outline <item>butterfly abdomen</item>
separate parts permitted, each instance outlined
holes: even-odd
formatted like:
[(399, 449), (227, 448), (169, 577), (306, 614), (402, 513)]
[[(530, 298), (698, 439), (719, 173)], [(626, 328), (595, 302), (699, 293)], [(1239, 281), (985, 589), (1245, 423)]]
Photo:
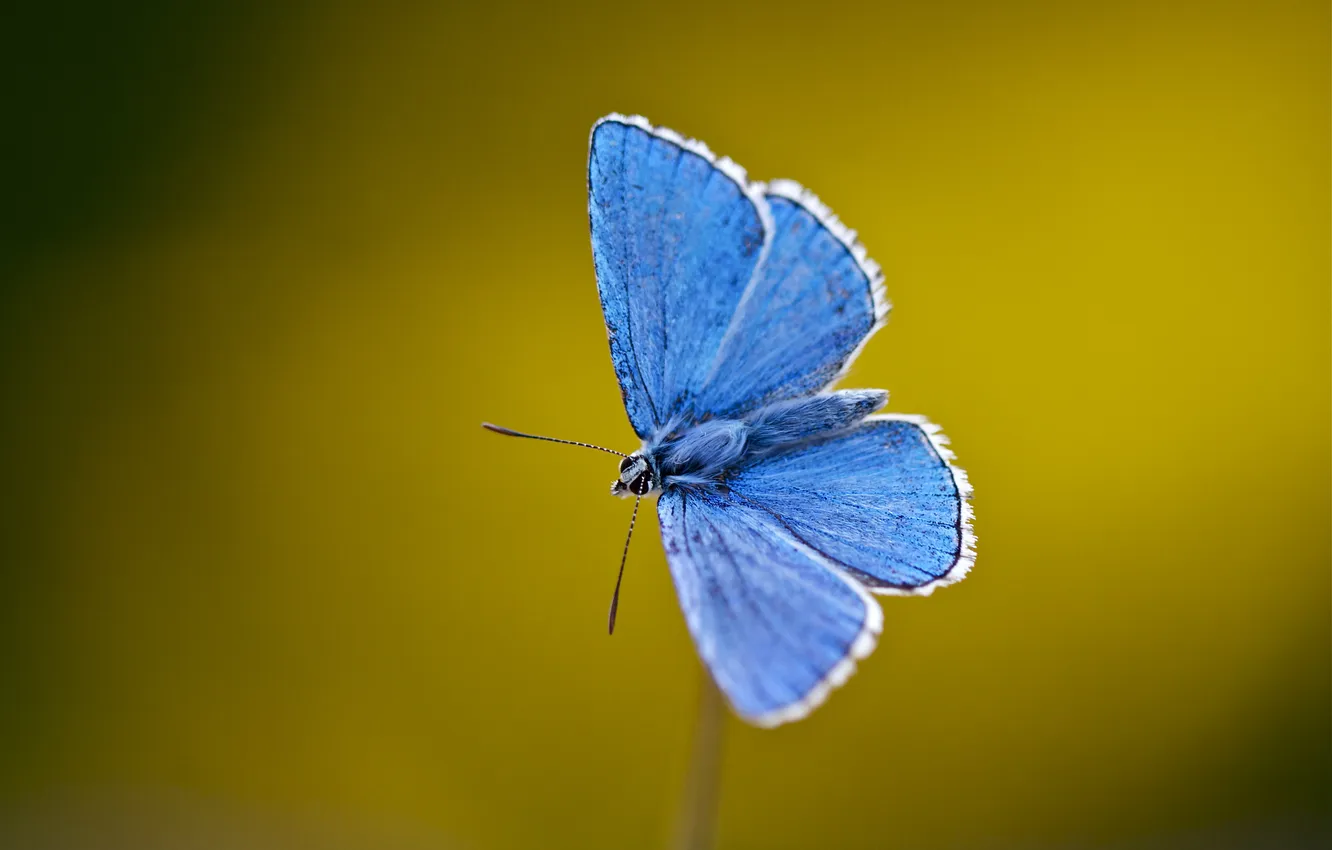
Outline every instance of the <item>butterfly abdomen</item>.
[(749, 414), (745, 420), (749, 425), (748, 451), (758, 456), (814, 437), (848, 428), (881, 408), (887, 403), (888, 394), (884, 389), (834, 391), (773, 403)]

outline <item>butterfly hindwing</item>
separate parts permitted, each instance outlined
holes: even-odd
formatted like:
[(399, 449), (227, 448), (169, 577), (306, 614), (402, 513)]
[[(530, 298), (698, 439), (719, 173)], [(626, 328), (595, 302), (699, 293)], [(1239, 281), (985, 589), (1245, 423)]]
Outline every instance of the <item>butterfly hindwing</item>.
[(728, 490), (676, 490), (662, 493), (657, 507), (669, 565), (686, 622), (706, 666), (736, 712), (753, 724), (769, 726), (803, 717), (852, 672), (855, 659), (871, 652), (883, 621), (878, 604), (863, 588), (785, 530), (768, 512)]
[(599, 121), (592, 131), (589, 159), (589, 213), (595, 269), (614, 364), (631, 424), (644, 439), (678, 414), (709, 371), (738, 304), (764, 252), (769, 228), (767, 203), (738, 166), (725, 159), (717, 160), (703, 144), (686, 140), (669, 130), (654, 128), (642, 119), (611, 115)]
[(963, 577), (974, 560), (974, 538), (971, 531), (970, 487), (963, 472), (949, 463), (952, 456), (937, 428), (919, 417), (873, 416), (847, 432), (812, 441), (790, 451), (754, 461), (738, 470), (727, 482), (731, 489), (770, 513), (784, 529), (867, 586), (879, 593), (924, 594)]
[(764, 188), (773, 222), (772, 244), (737, 311), (703, 388), (696, 394), (696, 412), (725, 417), (739, 415), (771, 403), (817, 392), (832, 383), (846, 370), (860, 347), (886, 318), (889, 307), (883, 292), (881, 271), (847, 230), (816, 197), (791, 181), (780, 180)]

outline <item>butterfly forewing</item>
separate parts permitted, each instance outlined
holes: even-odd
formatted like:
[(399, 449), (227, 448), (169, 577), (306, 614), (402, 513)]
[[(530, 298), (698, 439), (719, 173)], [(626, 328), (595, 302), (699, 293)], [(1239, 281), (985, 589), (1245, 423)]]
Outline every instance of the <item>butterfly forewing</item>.
[(773, 725), (803, 716), (852, 671), (852, 658), (868, 655), (882, 626), (879, 605), (862, 588), (788, 533), (770, 514), (735, 493), (724, 491), (694, 492), (672, 491), (661, 495), (657, 509), (668, 560), (686, 622), (705, 664), (737, 713), (757, 725)]
[(689, 143), (668, 131), (653, 129), (642, 120), (611, 116), (598, 123), (592, 133), (589, 162), (589, 213), (595, 269), (614, 364), (629, 418), (639, 437), (647, 438), (674, 418), (703, 381), (762, 254), (767, 233), (767, 207), (761, 195), (751, 188), (738, 167), (721, 167), (702, 144)]

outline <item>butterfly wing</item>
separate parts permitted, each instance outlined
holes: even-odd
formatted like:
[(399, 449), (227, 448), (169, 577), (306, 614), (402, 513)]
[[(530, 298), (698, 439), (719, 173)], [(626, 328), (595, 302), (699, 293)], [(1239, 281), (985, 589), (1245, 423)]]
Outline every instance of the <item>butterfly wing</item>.
[(732, 417), (769, 403), (818, 391), (837, 378), (888, 312), (879, 270), (847, 231), (815, 197), (788, 180), (766, 185), (748, 182), (744, 170), (726, 158), (715, 158), (706, 146), (636, 117), (612, 115), (600, 120), (592, 131), (589, 160), (589, 213), (595, 267), (613, 361), (630, 420), (640, 437), (708, 417)]
[(884, 415), (872, 416), (848, 432), (806, 443), (796, 450), (759, 460), (741, 469), (727, 481), (732, 491), (769, 514), (786, 532), (877, 593), (921, 595), (962, 578), (974, 562), (974, 536), (971, 531), (970, 486), (963, 471), (951, 466), (952, 455), (937, 427), (920, 417)]
[(694, 409), (721, 417), (733, 417), (769, 404), (817, 392), (835, 382), (849, 367), (862, 346), (885, 321), (890, 307), (885, 297), (882, 274), (850, 231), (811, 193), (790, 180), (776, 180), (764, 189), (773, 222), (771, 245), (736, 312), (703, 386), (696, 393)]
[(658, 512), (669, 565), (686, 622), (706, 666), (736, 712), (755, 725), (772, 726), (803, 717), (854, 671), (854, 660), (872, 651), (883, 620), (878, 604), (862, 587), (785, 529), (771, 514), (729, 490), (688, 491), (676, 489), (661, 494)]
[(614, 366), (631, 423), (640, 437), (646, 438), (668, 422), (686, 405), (690, 389), (700, 385), (767, 245), (769, 210), (761, 192), (747, 181), (743, 170), (726, 159), (716, 159), (705, 146), (648, 124), (644, 119), (611, 115), (598, 122), (592, 130), (589, 159), (589, 212), (594, 262)]

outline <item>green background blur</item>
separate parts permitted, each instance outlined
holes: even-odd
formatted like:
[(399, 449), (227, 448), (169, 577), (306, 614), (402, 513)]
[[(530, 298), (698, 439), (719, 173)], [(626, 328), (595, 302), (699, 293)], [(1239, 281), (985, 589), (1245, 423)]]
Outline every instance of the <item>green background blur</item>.
[(343, 4), (111, 4), (3, 13), (4, 231), (0, 236), (3, 503), (0, 507), (0, 847), (655, 847), (666, 841), (685, 765), (699, 674), (650, 517), (631, 551), (616, 637), (603, 629), (629, 505), (605, 495), (616, 463), (593, 453), (503, 440), (476, 427), (482, 420), (629, 449), (634, 446), (610, 366), (588, 250), (584, 175), (588, 128), (601, 113), (640, 112), (734, 157), (759, 179), (786, 176), (808, 184), (854, 226), (886, 271), (894, 318), (858, 362), (847, 385), (890, 388), (892, 411), (925, 413), (944, 425), (977, 489), (978, 564), (968, 581), (926, 599), (886, 599), (883, 641), (858, 674), (809, 720), (770, 732), (728, 721), (720, 821), (722, 848), (981, 848), (1313, 846), (1327, 834), (1330, 773), (1329, 11), (1327, 3), (935, 4), (592, 5), (564, 10), (487, 1), (472, 8)]

